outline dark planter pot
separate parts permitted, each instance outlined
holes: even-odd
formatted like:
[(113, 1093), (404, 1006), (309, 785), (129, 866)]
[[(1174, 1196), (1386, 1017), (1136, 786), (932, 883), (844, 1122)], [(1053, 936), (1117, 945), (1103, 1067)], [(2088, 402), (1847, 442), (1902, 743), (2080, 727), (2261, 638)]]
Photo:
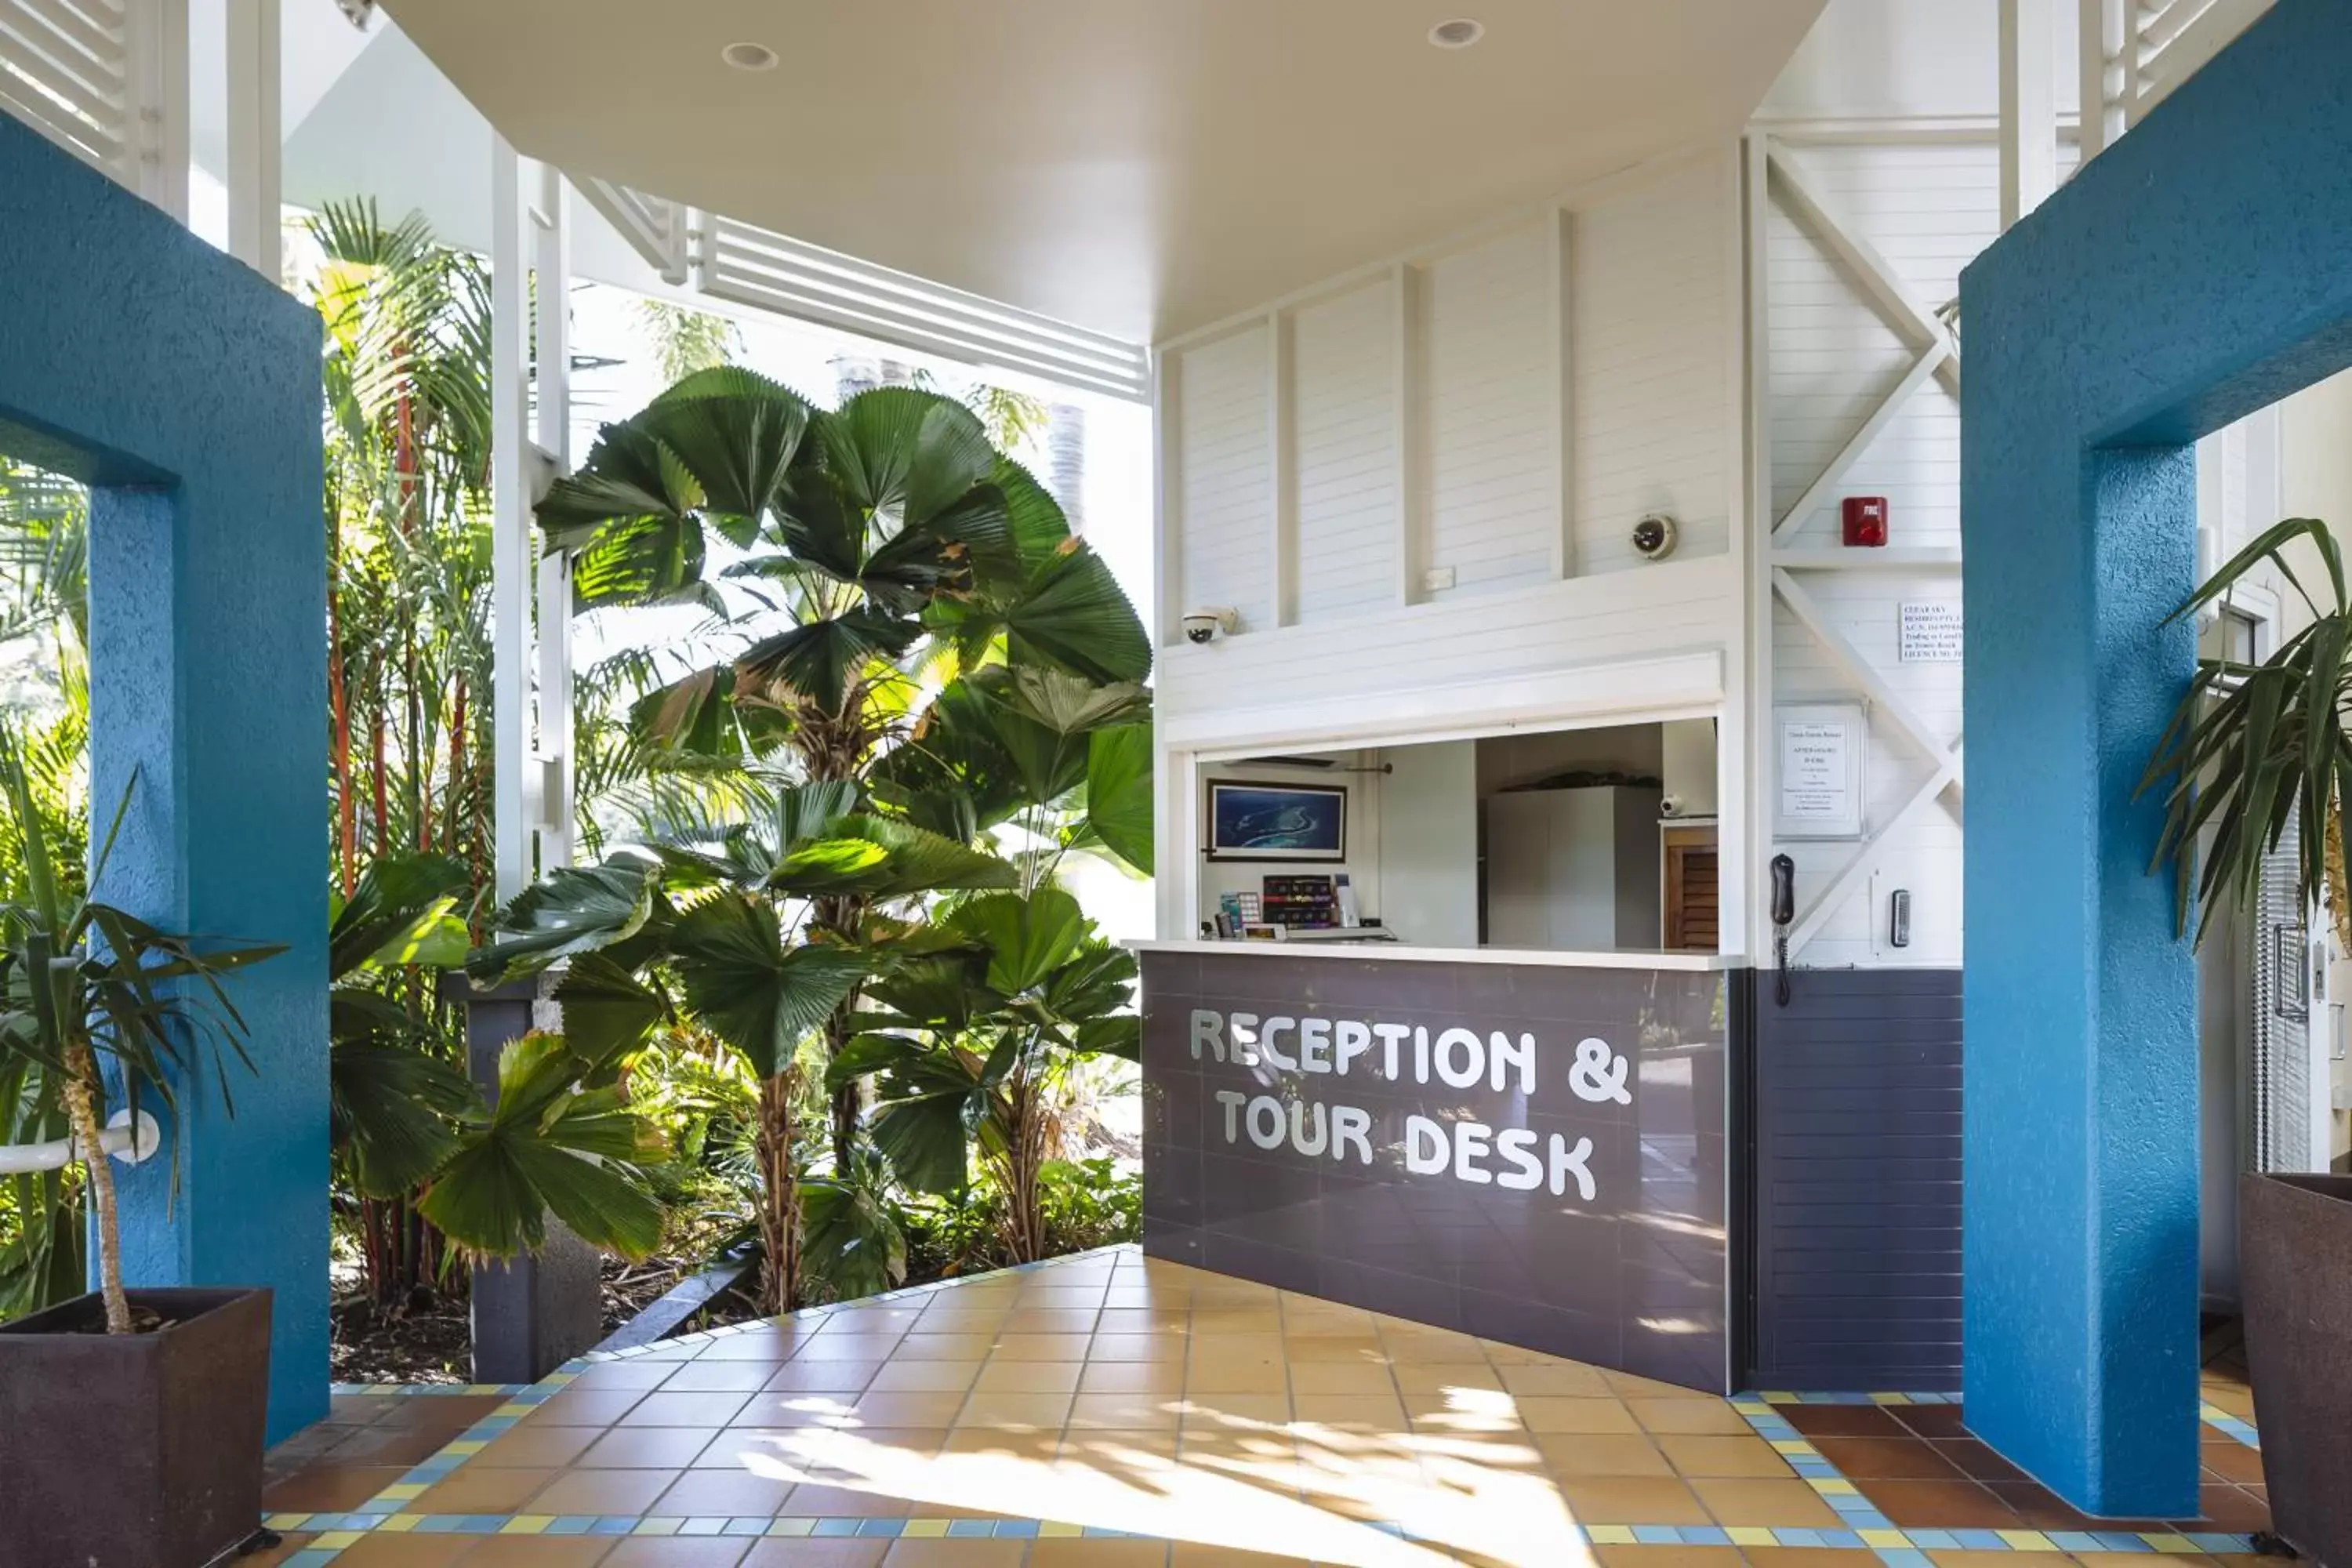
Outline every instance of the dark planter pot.
[(2273, 1531), (2304, 1555), (2328, 1568), (2352, 1568), (2352, 1175), (2247, 1175), (2241, 1180), (2240, 1259), (2245, 1338)]
[(0, 1558), (11, 1563), (95, 1568), (202, 1568), (259, 1528), (268, 1376), (271, 1293), (266, 1289), (131, 1289), (131, 1302), (161, 1314), (167, 1325), (153, 1332), (121, 1337), (74, 1331), (103, 1321), (101, 1300), (93, 1294), (0, 1327)]

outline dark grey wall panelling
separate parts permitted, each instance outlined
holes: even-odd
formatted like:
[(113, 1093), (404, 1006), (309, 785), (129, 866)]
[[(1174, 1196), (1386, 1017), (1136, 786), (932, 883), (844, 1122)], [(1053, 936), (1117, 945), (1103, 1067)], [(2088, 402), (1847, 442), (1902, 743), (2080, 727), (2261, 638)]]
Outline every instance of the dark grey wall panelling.
[(1789, 1007), (1776, 1005), (1769, 974), (1758, 973), (1754, 989), (1755, 1049), (1749, 1084), (1755, 1162), (1751, 1386), (1801, 1391), (1948, 1391), (1958, 1388), (1960, 1360), (1961, 972), (1958, 970), (1797, 971)]

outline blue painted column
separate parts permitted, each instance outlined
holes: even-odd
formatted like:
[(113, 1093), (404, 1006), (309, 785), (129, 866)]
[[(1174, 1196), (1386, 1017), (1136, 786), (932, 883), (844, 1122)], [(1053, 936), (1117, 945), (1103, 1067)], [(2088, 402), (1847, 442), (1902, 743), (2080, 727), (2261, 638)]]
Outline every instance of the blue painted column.
[(163, 927), (226, 942), (283, 943), (289, 951), (227, 983), (250, 1032), (251, 1070), (227, 1066), (234, 1116), (211, 1078), (184, 1085), (171, 1163), (121, 1171), (126, 1276), (132, 1285), (265, 1285), (275, 1292), (269, 1432), (275, 1439), (326, 1414), (328, 1318), (327, 756), (320, 331), (315, 312), (138, 198), (0, 115), (0, 447), (91, 485), (91, 790), (97, 837), (130, 787), (130, 809), (98, 893)]
[(2147, 874), (2161, 813), (2132, 793), (2194, 666), (2192, 629), (2162, 624), (2194, 585), (2194, 440), (2352, 363), (2352, 0), (2284, 1), (1970, 267), (1962, 277), (1965, 712), (1969, 775), (1964, 1019), (1964, 1391), (1969, 1427), (2082, 1510), (2109, 1516), (2191, 1517), (2197, 1509), (2198, 1013), (2191, 949), (2175, 936), (2170, 878)]

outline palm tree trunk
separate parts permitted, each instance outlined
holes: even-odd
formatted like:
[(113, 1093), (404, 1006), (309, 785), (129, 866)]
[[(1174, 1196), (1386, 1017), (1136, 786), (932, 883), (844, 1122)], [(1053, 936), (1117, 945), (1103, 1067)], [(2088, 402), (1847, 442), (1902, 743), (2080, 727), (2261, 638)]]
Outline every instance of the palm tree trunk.
[(119, 1218), (110, 1161), (102, 1149), (102, 1127), (97, 1113), (98, 1072), (92, 1053), (87, 1044), (78, 1044), (68, 1048), (62, 1092), (81, 1152), (81, 1161), (93, 1195), (99, 1227), (100, 1289), (109, 1334), (128, 1334), (133, 1331), (122, 1281)]
[(2337, 955), (2352, 958), (2352, 878), (2347, 876), (2340, 804), (2332, 801), (2327, 814), (2325, 846), (2325, 868)]
[(788, 1071), (768, 1077), (761, 1085), (756, 1151), (761, 1179), (758, 1218), (765, 1257), (761, 1281), (761, 1310), (772, 1315), (793, 1310), (800, 1304), (801, 1206), (793, 1157), (792, 1099), (794, 1075)]

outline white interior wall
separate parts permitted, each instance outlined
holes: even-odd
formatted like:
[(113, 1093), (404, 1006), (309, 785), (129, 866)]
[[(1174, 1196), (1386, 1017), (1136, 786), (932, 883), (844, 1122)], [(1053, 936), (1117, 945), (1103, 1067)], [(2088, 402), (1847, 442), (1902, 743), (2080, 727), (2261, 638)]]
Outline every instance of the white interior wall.
[(1340, 862), (1277, 862), (1202, 858), (1198, 884), (1197, 910), (1189, 935), (1197, 933), (1199, 922), (1212, 920), (1224, 892), (1260, 892), (1267, 874), (1348, 874), (1357, 892), (1360, 915), (1379, 916), (1382, 910), (1382, 814), (1376, 752), (1349, 752), (1331, 754), (1334, 768), (1321, 769), (1244, 762), (1204, 765), (1199, 772), (1199, 787), (1192, 807), (1200, 845), (1208, 843), (1208, 784), (1215, 779), (1343, 788), (1348, 794), (1344, 828), (1347, 858)]
[(1379, 864), (1382, 919), (1405, 942), (1421, 945), (1475, 947), (1479, 933), (1477, 742), (1463, 741), (1384, 749), (1378, 756), (1392, 770), (1376, 780), (1381, 800)]

